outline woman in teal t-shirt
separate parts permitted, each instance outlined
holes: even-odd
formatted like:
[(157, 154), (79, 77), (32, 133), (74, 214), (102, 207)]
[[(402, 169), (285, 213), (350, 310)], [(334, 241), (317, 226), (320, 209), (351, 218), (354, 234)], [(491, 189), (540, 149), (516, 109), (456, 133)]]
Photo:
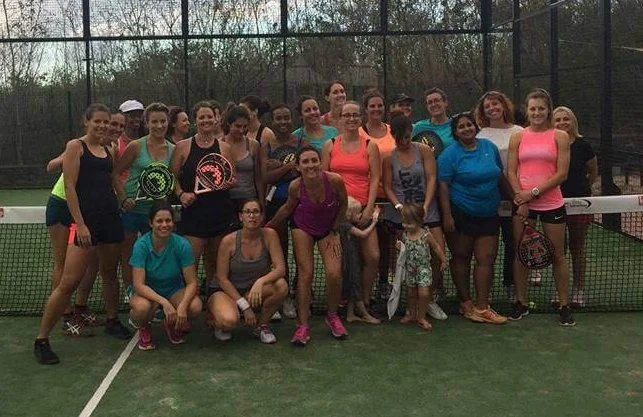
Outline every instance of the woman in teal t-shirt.
[(298, 103), (298, 110), (304, 125), (293, 132), (294, 135), (303, 139), (320, 152), (321, 152), (325, 142), (339, 135), (339, 131), (334, 127), (321, 124), (321, 113), (317, 102), (315, 98), (310, 96), (302, 96)]

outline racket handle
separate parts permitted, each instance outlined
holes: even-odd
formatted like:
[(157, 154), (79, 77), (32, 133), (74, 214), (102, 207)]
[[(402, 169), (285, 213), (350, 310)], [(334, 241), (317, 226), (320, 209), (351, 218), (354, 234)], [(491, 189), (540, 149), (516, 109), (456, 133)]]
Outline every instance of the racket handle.
[(270, 189), (266, 197), (266, 202), (271, 202), (273, 198), (277, 188), (274, 184)]

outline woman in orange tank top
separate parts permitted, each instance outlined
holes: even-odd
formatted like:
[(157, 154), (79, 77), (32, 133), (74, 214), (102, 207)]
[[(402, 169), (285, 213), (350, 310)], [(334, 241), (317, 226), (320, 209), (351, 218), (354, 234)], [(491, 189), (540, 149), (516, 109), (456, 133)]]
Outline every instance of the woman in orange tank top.
[[(560, 186), (567, 177), (570, 157), (570, 145), (567, 133), (553, 128), (552, 117), (553, 110), (551, 98), (545, 90), (537, 89), (529, 93), (526, 99), (527, 116), (530, 124), (524, 131), (513, 133), (510, 139), (508, 154), (507, 171), (508, 178), (514, 193), (514, 215), (513, 220), (514, 236), (518, 237), (522, 235), (525, 219), (534, 227), (539, 216), (541, 220), (545, 235), (549, 237), (553, 243), (555, 250), (553, 269), (556, 287), (560, 300), (551, 299), (559, 305), (559, 324), (563, 326), (571, 326), (575, 325), (568, 302), (569, 273), (564, 251), (566, 214)], [(527, 270), (517, 258), (514, 261), (514, 275), (516, 294), (516, 301), (509, 319), (518, 320), (529, 314), (526, 296), (526, 284)], [(516, 239), (517, 245), (520, 239)]]
[[(360, 104), (354, 101), (348, 101), (342, 106), (341, 119), (343, 126), (342, 134), (335, 139), (325, 143), (322, 154), (322, 169), (337, 173), (341, 175), (345, 183), (348, 195), (359, 201), (363, 208), (359, 225), (363, 228), (371, 221), (380, 180), (380, 158), (377, 146), (365, 136), (360, 135), (359, 130), (362, 115)], [(380, 255), (377, 234), (373, 232), (362, 241), (362, 251), (364, 267), (362, 277), (362, 298), (366, 307), (368, 306), (375, 277), (377, 273)], [(375, 322), (367, 311), (356, 312), (369, 322)]]

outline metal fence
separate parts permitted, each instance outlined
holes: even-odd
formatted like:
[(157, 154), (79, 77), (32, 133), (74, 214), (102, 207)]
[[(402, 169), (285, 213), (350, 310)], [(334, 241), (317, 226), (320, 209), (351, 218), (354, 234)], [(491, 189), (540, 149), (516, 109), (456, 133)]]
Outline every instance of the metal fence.
[[(506, 91), (517, 103), (534, 85), (549, 89), (556, 103), (568, 105), (576, 111), (583, 131), (600, 154), (602, 193), (632, 192), (640, 189), (642, 141), (641, 102), (635, 94), (643, 90), (643, 53), (640, 46), (643, 5), (638, 1), (582, 0), (426, 0), (329, 0), (322, 2), (305, 0), (12, 0), (4, 0), (0, 28), (0, 186), (47, 186), (51, 178), (26, 173), (40, 172), (45, 161), (61, 151), (67, 139), (81, 133), (80, 113), (92, 101), (115, 105), (129, 98), (183, 105), (186, 109), (199, 100), (214, 98), (224, 103), (253, 92), (272, 101), (294, 103), (300, 94), (313, 94), (324, 104), (322, 89), (334, 78), (346, 83), (349, 97), (358, 99), (366, 88), (377, 87), (387, 96), (403, 91), (416, 98), (414, 118), (425, 118), (423, 90), (436, 85), (448, 92), (451, 112), (471, 108), (483, 92), (491, 88)], [(631, 188), (617, 184), (623, 176)]]

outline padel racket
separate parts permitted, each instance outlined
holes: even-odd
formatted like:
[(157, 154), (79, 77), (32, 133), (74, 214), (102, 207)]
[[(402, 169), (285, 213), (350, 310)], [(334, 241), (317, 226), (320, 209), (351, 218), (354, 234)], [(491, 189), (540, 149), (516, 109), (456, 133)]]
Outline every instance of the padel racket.
[(211, 153), (204, 156), (197, 165), (194, 189), (194, 194), (200, 194), (228, 188), (229, 184), (233, 181), (233, 165), (223, 155), (216, 153)]
[(528, 269), (542, 269), (547, 267), (553, 263), (554, 255), (554, 246), (550, 239), (542, 233), (537, 230), (526, 222), (518, 246), (518, 257), (522, 264)]
[(161, 163), (155, 162), (143, 169), (139, 177), (137, 193), (134, 201), (147, 200), (155, 200), (167, 198), (167, 196), (171, 194), (174, 188), (174, 176), (167, 166)]
[(430, 147), (433, 151), (436, 159), (444, 147), (443, 143), (439, 135), (432, 131), (424, 131), (419, 133), (412, 138), (412, 141), (415, 142), (421, 143)]

